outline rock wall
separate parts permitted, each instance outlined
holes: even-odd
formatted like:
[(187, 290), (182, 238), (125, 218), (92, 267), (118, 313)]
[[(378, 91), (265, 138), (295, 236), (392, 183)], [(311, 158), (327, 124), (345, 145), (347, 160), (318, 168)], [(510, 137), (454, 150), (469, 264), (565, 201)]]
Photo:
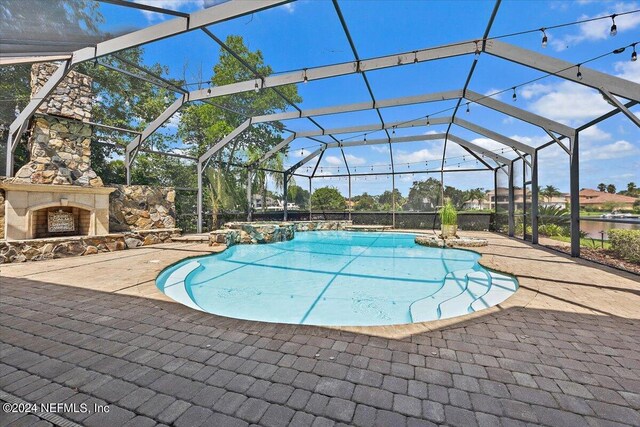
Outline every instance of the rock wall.
[(162, 243), (172, 242), (172, 238), (181, 236), (180, 229), (164, 229), (162, 230), (153, 230), (96, 236), (79, 236), (64, 238), (10, 241), (0, 241), (0, 264), (7, 263), (42, 260), (89, 255), (104, 252), (111, 252)]
[(113, 185), (117, 190), (111, 193), (109, 206), (110, 214), (110, 231), (119, 231), (146, 230), (169, 228), (174, 228), (176, 223), (175, 198), (175, 189), (171, 187), (153, 187), (142, 185)]
[(339, 230), (343, 230), (351, 226), (352, 226), (352, 221), (348, 220), (342, 221), (294, 221), (296, 231), (304, 232), (307, 231), (316, 231)]
[[(92, 79), (85, 75), (71, 71), (39, 108), (36, 112), (46, 116), (38, 116), (33, 120), (29, 139), (30, 161), (17, 172), (15, 181), (36, 184), (73, 185), (103, 187), (102, 181), (91, 168), (90, 157), (90, 148), (92, 133), (92, 126), (85, 122), (90, 121), (93, 99), (91, 87)], [(58, 68), (54, 64), (45, 63), (32, 65), (31, 77), (32, 97)]]
[(4, 239), (5, 237), (5, 191), (4, 189), (0, 189), (0, 240)]
[(295, 237), (295, 232), (317, 231), (342, 230), (352, 225), (352, 221), (296, 221), (292, 222), (258, 222), (254, 223), (244, 222), (229, 222), (224, 224), (224, 228), (210, 232), (209, 239), (209, 244), (214, 246), (221, 245), (231, 246), (237, 244), (253, 244), (270, 243), (282, 241), (291, 240)]
[(289, 222), (273, 223), (258, 223), (236, 222), (231, 222), (224, 225), (224, 229), (240, 231), (240, 243), (270, 243), (291, 240), (294, 238), (295, 230), (294, 224)]

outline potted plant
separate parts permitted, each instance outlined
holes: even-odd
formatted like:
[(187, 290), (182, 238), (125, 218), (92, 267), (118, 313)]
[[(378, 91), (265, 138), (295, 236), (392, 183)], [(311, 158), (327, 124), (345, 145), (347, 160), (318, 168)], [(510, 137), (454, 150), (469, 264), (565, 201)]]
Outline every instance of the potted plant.
[(447, 200), (445, 204), (442, 207), (439, 212), (441, 223), (441, 230), (442, 238), (445, 239), (456, 236), (457, 230), (457, 213), (456, 209), (453, 205), (450, 200)]

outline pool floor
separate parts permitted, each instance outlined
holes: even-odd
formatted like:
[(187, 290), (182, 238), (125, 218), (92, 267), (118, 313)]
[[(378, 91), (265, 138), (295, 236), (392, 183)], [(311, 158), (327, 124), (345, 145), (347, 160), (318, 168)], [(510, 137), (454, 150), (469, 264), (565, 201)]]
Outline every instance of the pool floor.
[[(358, 326), (400, 324), (451, 317), (494, 305), (496, 298), (489, 298), (493, 273), (488, 272), (478, 264), (479, 254), (471, 251), (431, 248), (415, 245), (413, 234), (328, 231), (297, 233), (292, 241), (260, 245), (235, 245), (220, 254), (183, 261), (162, 272), (157, 281), (158, 287), (169, 296), (191, 307), (219, 315), (243, 319), (296, 324)], [(517, 285), (513, 279), (503, 275), (500, 279), (514, 292)], [(501, 290), (496, 285), (493, 292)]]

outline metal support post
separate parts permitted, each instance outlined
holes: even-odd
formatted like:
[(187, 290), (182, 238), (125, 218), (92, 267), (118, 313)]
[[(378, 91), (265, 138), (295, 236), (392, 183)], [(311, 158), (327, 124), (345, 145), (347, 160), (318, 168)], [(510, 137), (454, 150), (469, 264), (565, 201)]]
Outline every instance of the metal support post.
[(571, 257), (580, 257), (580, 223), (579, 176), (579, 134), (577, 131), (570, 140), (570, 219)]
[(509, 237), (514, 237), (515, 231), (515, 204), (514, 197), (515, 199), (514, 184), (514, 163), (515, 162), (511, 161), (509, 166), (508, 181), (508, 233)]
[[(127, 185), (131, 185), (131, 157), (130, 153), (127, 149), (125, 152), (125, 165), (126, 179), (126, 183)], [(201, 165), (199, 162), (198, 164), (199, 168)]]
[(348, 199), (349, 203), (348, 210), (348, 220), (351, 221), (352, 219), (352, 205), (351, 200), (352, 194), (351, 179), (351, 175), (349, 175), (348, 178)]
[[(498, 205), (497, 201), (498, 193), (498, 180), (497, 175), (498, 177), (499, 168), (494, 169), (494, 192), (493, 203), (494, 217), (493, 226), (494, 230), (492, 231), (499, 231)], [(491, 208), (491, 203), (490, 205), (490, 210)]]
[[(197, 165), (197, 233), (202, 233), (203, 217), (203, 180), (202, 176), (203, 172), (202, 167), (202, 163), (198, 162)], [(212, 224), (212, 227), (215, 227), (215, 224)]]
[[(247, 188), (246, 190), (248, 207), (247, 205), (247, 222), (251, 222), (253, 217), (252, 215), (253, 211), (252, 194), (252, 186), (253, 170), (249, 167), (247, 178)], [(267, 201), (263, 200), (262, 202), (263, 204)]]
[(285, 221), (287, 221), (288, 217), (288, 207), (287, 209), (288, 201), (288, 182), (289, 176), (286, 170), (283, 174), (283, 202), (284, 200), (283, 207), (284, 208), (283, 219)]
[(396, 209), (395, 188), (395, 174), (392, 174), (392, 223), (392, 227), (395, 228), (396, 226)]
[(538, 201), (539, 197), (538, 180), (538, 150), (536, 150), (532, 156), (531, 163), (531, 192), (532, 196), (531, 207), (531, 215), (532, 237), (532, 244), (538, 244), (539, 237), (538, 234), (538, 210), (539, 205)]
[(309, 177), (309, 221), (313, 220), (312, 219), (312, 206), (311, 202), (312, 188), (312, 179), (313, 178)]
[(527, 164), (524, 157), (522, 158), (523, 162), (522, 185), (523, 209), (522, 217), (523, 225), (523, 234), (522, 236), (523, 240), (527, 240), (527, 218), (526, 220), (527, 212), (527, 208), (526, 204), (527, 196), (527, 185), (526, 174)]

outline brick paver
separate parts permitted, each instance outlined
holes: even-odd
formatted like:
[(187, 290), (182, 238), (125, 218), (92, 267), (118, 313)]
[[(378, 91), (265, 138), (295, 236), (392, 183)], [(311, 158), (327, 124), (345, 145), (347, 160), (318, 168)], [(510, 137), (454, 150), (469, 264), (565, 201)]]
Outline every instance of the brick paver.
[[(640, 425), (640, 322), (637, 317), (605, 314), (605, 306), (582, 307), (596, 299), (597, 289), (588, 285), (591, 301), (577, 294), (562, 301), (541, 292), (527, 307), (512, 308), (438, 330), (414, 333), (395, 339), (368, 334), (330, 329), (240, 321), (201, 313), (171, 302), (65, 286), (49, 282), (40, 274), (37, 278), (3, 277), (0, 298), (0, 389), (29, 402), (99, 403), (111, 406), (108, 414), (59, 414), (69, 419), (87, 425), (109, 425), (152, 426), (156, 423), (180, 426), (215, 425), (363, 425), (516, 425), (535, 424), (573, 426), (600, 425)], [(602, 291), (609, 306), (616, 297), (626, 306), (639, 301), (638, 287), (628, 291), (618, 285), (615, 293)], [(49, 425), (35, 415), (3, 414), (1, 425)], [(539, 258), (565, 259), (538, 250)], [(608, 280), (616, 276), (608, 271)]]

